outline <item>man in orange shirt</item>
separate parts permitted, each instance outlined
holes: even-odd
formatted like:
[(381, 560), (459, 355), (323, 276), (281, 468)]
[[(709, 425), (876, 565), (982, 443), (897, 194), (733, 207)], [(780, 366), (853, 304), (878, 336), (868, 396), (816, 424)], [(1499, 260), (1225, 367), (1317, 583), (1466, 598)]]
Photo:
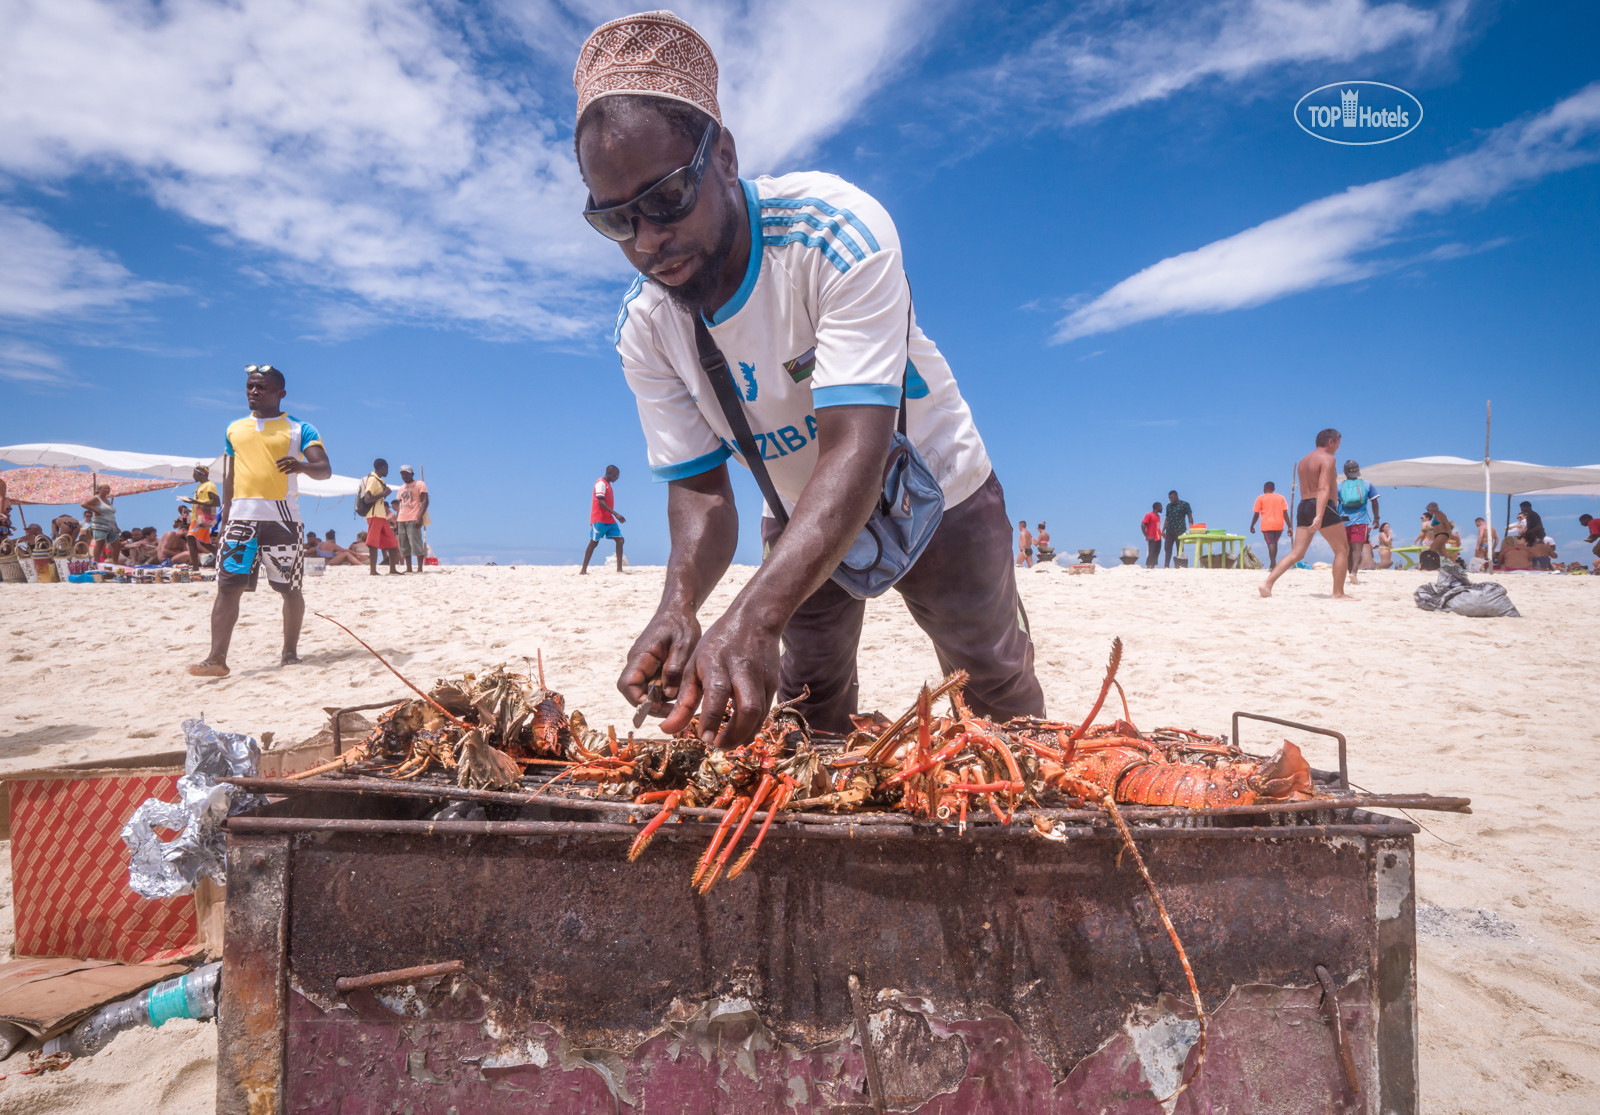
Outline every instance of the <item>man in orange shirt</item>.
[(1266, 481), (1262, 493), (1255, 500), (1249, 532), (1254, 533), (1259, 519), (1268, 552), (1268, 569), (1276, 566), (1278, 544), (1286, 524), (1287, 510), (1286, 499), (1276, 492), (1274, 482)]

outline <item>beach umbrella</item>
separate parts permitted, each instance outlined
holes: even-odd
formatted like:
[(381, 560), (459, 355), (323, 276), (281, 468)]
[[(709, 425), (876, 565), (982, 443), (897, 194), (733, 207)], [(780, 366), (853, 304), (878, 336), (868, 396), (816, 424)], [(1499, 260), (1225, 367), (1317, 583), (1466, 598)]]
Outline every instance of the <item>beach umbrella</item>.
[(94, 496), (96, 484), (109, 485), (113, 497), (171, 488), (181, 485), (179, 480), (115, 476), (98, 476), (94, 473), (65, 467), (37, 466), (0, 471), (0, 478), (6, 482), (6, 496), (9, 503), (25, 505), (78, 505)]

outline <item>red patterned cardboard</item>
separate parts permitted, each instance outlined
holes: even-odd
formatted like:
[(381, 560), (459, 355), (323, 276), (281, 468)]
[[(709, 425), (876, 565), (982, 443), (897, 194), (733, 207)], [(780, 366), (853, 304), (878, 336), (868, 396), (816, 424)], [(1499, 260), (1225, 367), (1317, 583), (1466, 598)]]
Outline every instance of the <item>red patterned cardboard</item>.
[(129, 853), (120, 836), (122, 825), (146, 798), (177, 799), (172, 776), (143, 775), (10, 781), (13, 904), (16, 930), (15, 956), (21, 957), (69, 957), (137, 963), (188, 953), (198, 944), (193, 896), (154, 900), (143, 898), (129, 887)]

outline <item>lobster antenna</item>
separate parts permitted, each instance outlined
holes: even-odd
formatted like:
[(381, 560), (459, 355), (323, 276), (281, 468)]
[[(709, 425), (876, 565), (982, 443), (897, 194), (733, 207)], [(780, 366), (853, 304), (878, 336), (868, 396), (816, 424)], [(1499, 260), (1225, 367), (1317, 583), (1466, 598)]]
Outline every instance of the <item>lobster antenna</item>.
[(1114, 637), (1106, 675), (1097, 698), (1089, 713), (1073, 732), (1071, 740), (1075, 741), (1081, 738), (1093, 722), (1094, 718), (1100, 711), (1114, 682), (1122, 654), (1122, 642), (1120, 637)]
[[(1200, 1030), (1197, 1045), (1198, 1049), (1194, 1069), (1187, 1078), (1180, 1078), (1179, 1086), (1171, 1095), (1156, 1101), (1164, 1106), (1168, 1105), (1184, 1092), (1198, 1074), (1205, 1058), (1208, 1023), (1188, 957), (1156, 886), (1133, 839), (1132, 834), (1115, 802), (1113, 795), (1107, 792), (1101, 803), (1113, 819), (1150, 893), (1165, 929), (1175, 948), (1192, 995)], [(1120, 639), (1113, 652), (1113, 669), (1120, 646)]]
[(372, 654), (394, 675), (452, 722), (466, 731), (471, 731), (473, 727), (453, 715), (436, 700), (407, 679), (380, 654), (345, 625), (321, 613), (313, 612), (313, 614), (328, 621), (347, 633)]

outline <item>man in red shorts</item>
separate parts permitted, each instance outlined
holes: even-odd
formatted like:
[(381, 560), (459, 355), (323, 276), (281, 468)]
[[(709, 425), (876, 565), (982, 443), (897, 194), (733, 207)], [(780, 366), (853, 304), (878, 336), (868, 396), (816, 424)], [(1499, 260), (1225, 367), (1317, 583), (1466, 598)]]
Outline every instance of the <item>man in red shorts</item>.
[(386, 559), (390, 574), (397, 574), (398, 539), (386, 513), (386, 498), (393, 490), (383, 481), (388, 472), (387, 461), (381, 458), (374, 460), (372, 470), (365, 479), (360, 499), (364, 506), (367, 525), (366, 540), (369, 551), (369, 574), (375, 576), (380, 555)]

